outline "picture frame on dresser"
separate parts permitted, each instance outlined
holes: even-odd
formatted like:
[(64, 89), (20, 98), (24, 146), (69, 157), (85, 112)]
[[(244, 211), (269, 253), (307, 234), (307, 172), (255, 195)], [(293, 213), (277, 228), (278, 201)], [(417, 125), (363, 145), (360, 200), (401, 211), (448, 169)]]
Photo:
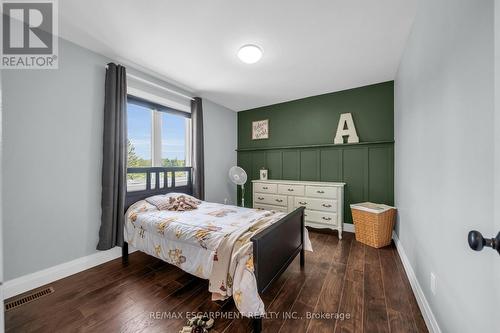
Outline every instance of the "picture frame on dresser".
[(275, 210), (289, 213), (297, 208), (301, 207), (305, 208), (304, 219), (305, 217), (305, 225), (315, 228), (337, 230), (339, 239), (342, 239), (344, 216), (344, 191), (345, 183), (339, 182), (295, 181), (289, 180), (262, 180), (253, 180), (253, 208), (271, 210)]

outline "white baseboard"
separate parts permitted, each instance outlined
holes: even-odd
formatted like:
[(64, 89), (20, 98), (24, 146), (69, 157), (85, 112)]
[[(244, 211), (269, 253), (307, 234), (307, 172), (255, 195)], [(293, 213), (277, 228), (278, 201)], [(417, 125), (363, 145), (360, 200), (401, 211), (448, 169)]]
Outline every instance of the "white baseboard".
[(395, 232), (393, 234), (393, 239), (395, 243), (398, 253), (402, 261), (405, 271), (410, 283), (418, 304), (421, 311), (427, 327), (431, 333), (441, 333), (441, 330), (434, 315), (419, 283), (412, 267), (406, 254), (402, 244), (399, 239)]
[[(121, 257), (121, 247), (115, 247), (106, 251), (100, 251), (93, 254), (64, 263), (42, 270), (7, 281), (3, 284), (3, 299), (6, 299), (55, 281), (93, 267), (118, 258)], [(129, 246), (129, 253), (136, 251)]]
[(343, 231), (348, 232), (354, 233), (355, 232), (355, 228), (354, 224), (346, 223), (344, 223), (343, 226)]

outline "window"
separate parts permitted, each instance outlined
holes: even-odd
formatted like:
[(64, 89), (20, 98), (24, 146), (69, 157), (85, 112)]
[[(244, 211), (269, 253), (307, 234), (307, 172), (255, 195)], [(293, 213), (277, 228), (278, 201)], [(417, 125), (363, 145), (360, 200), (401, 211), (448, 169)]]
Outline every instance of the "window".
[(191, 120), (192, 119), (177, 115), (168, 113), (161, 113), (161, 166), (167, 167), (188, 166), (191, 164), (189, 156), (187, 154), (188, 150), (187, 145), (190, 141), (190, 134), (191, 136), (190, 125)]
[[(127, 146), (127, 167), (176, 167), (191, 166), (191, 117), (189, 113), (170, 108), (129, 95), (127, 101), (127, 125), (128, 129)], [(127, 179), (128, 190), (138, 190), (145, 189), (145, 174), (128, 174)], [(188, 184), (184, 172), (177, 172), (175, 176), (177, 185)], [(159, 183), (164, 183), (162, 178)]]
[(127, 163), (127, 167), (148, 167), (152, 166), (152, 137), (151, 133), (152, 125), (152, 116), (153, 112), (151, 109), (138, 105), (127, 103), (127, 125), (128, 129), (127, 148), (128, 148)]

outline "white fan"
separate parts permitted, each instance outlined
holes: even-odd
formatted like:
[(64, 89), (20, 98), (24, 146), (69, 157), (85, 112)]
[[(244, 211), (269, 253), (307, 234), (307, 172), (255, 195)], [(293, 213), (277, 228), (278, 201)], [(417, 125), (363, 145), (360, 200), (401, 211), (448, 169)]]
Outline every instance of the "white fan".
[(241, 197), (241, 206), (244, 207), (244, 185), (247, 181), (247, 176), (246, 172), (242, 168), (237, 166), (234, 166), (230, 168), (229, 173), (229, 177), (231, 181), (237, 185), (240, 185), (241, 187), (242, 192)]

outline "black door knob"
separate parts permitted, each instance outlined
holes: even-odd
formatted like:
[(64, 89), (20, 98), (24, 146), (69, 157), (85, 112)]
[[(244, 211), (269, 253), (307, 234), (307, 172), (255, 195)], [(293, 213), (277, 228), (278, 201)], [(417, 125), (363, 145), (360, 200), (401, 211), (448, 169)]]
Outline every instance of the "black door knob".
[(469, 232), (468, 237), (468, 241), (469, 245), (472, 249), (476, 251), (480, 251), (486, 246), (496, 250), (500, 255), (500, 231), (495, 238), (487, 239), (485, 239), (479, 231), (474, 230)]
[(482, 250), (486, 242), (481, 233), (478, 231), (473, 230), (469, 232), (468, 237), (468, 241), (469, 245), (473, 250), (478, 251)]

